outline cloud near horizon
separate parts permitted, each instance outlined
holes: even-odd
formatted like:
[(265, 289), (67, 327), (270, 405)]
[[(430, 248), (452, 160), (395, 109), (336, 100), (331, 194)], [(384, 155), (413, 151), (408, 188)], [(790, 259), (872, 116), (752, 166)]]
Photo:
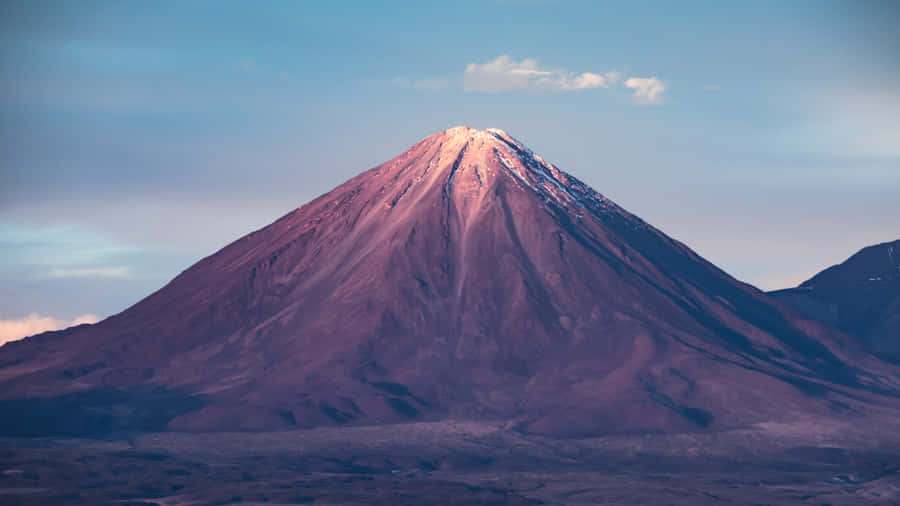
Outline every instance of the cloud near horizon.
[(410, 88), (422, 90), (439, 90), (447, 87), (449, 83), (448, 79), (440, 77), (425, 78), (414, 80), (404, 76), (398, 76), (391, 81), (393, 85), (403, 88)]
[(489, 92), (518, 91), (567, 91), (597, 88), (608, 88), (619, 80), (620, 74), (614, 70), (602, 74), (589, 72), (578, 74), (559, 69), (551, 69), (540, 66), (537, 60), (527, 58), (517, 62), (506, 55), (502, 55), (494, 60), (483, 64), (469, 63), (466, 67), (463, 77), (463, 87), (464, 91)]
[(130, 268), (125, 266), (115, 266), (113, 267), (77, 268), (54, 268), (49, 271), (47, 277), (56, 279), (71, 278), (95, 278), (124, 279), (132, 277), (132, 273)]
[(98, 322), (99, 318), (93, 314), (86, 314), (76, 317), (70, 321), (55, 318), (48, 316), (43, 316), (36, 313), (32, 313), (24, 317), (15, 319), (0, 320), (0, 345), (44, 332), (54, 330), (58, 330), (82, 324), (92, 324)]

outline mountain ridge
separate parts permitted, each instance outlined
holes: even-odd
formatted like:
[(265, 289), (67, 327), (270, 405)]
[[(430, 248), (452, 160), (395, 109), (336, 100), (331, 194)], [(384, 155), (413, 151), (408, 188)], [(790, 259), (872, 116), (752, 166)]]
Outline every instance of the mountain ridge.
[(900, 239), (864, 247), (842, 262), (826, 268), (796, 287), (769, 292), (772, 296), (789, 304), (808, 317), (835, 327), (858, 338), (864, 345), (883, 358), (895, 361), (900, 360)]

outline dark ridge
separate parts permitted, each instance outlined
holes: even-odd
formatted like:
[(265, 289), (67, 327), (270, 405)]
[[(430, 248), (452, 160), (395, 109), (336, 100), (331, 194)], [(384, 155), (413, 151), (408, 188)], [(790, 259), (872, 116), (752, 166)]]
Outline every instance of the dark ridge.
[(77, 378), (88, 374), (94, 371), (108, 367), (103, 361), (72, 369), (67, 369), (62, 372), (63, 376), (69, 379)]
[(895, 362), (900, 352), (900, 240), (867, 247), (862, 249), (843, 262), (823, 270), (797, 287), (772, 291), (768, 294), (791, 306), (805, 317), (837, 328), (847, 334), (854, 337), (871, 352), (886, 361)]
[(119, 433), (164, 431), (171, 420), (177, 416), (201, 408), (207, 400), (201, 395), (189, 395), (180, 391), (155, 388), (140, 387), (131, 389), (100, 389), (73, 393), (51, 398), (33, 398), (0, 401), (0, 413), (4, 414), (0, 419), (0, 435), (33, 437), (42, 436), (102, 437)]
[(376, 382), (369, 382), (372, 386), (396, 396), (407, 396), (412, 397), (413, 395), (408, 389), (405, 385), (398, 383), (380, 381)]
[(713, 414), (708, 411), (699, 408), (691, 407), (681, 407), (678, 411), (682, 416), (697, 425), (704, 428), (709, 426), (715, 418)]
[(653, 401), (677, 413), (690, 422), (702, 428), (706, 428), (711, 424), (715, 417), (712, 413), (706, 410), (699, 408), (682, 405), (676, 402), (669, 396), (659, 391), (651, 378), (647, 377), (642, 377), (641, 382)]
[(402, 399), (392, 397), (387, 399), (388, 403), (394, 410), (403, 415), (409, 418), (413, 418), (418, 416), (420, 414), (419, 410), (414, 407)]
[(278, 412), (279, 417), (292, 426), (296, 426), (297, 422), (295, 417), (292, 411), (288, 409), (280, 409)]
[(324, 401), (320, 401), (319, 406), (320, 411), (327, 416), (336, 422), (341, 424), (346, 423), (356, 418), (354, 414), (345, 412), (334, 407)]

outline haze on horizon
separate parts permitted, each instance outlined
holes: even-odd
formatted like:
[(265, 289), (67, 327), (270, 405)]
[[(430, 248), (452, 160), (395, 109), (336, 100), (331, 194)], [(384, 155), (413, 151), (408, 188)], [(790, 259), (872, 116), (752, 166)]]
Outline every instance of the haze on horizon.
[(388, 10), (364, 3), (341, 9), (283, 2), (259, 9), (247, 4), (208, 2), (7, 2), (0, 6), (0, 62), (2, 66), (0, 196), (0, 337), (43, 330), (117, 313), (158, 288), (193, 262), (400, 152), (427, 135), (457, 125), (502, 128), (559, 166), (736, 276), (763, 289), (790, 287), (867, 245), (896, 239), (900, 232), (900, 37), (896, 32), (900, 9), (892, 2), (763, 2), (742, 6), (716, 4), (599, 6), (587, 2), (511, 1), (408, 5)]

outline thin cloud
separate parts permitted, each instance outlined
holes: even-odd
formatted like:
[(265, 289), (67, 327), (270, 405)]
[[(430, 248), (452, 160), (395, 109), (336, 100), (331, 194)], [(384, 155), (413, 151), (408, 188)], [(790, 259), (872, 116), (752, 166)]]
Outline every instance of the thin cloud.
[(247, 73), (251, 73), (255, 71), (257, 67), (254, 61), (250, 59), (242, 59), (237, 62), (237, 68), (241, 71)]
[(394, 78), (391, 82), (395, 86), (406, 88), (411, 86), (412, 80), (407, 77), (399, 76)]
[(447, 87), (449, 83), (447, 79), (443, 78), (427, 78), (416, 81), (412, 84), (413, 88), (418, 89), (429, 89), (433, 90), (442, 89)]
[(663, 96), (664, 92), (668, 89), (667, 85), (656, 77), (642, 78), (633, 77), (625, 80), (625, 86), (630, 89), (634, 90), (633, 97), (634, 102), (642, 105), (660, 104), (664, 101)]
[(85, 314), (77, 317), (70, 321), (54, 318), (33, 313), (18, 319), (0, 320), (0, 345), (12, 341), (51, 330), (58, 330), (82, 324), (92, 324), (98, 322), (99, 318), (93, 314)]
[(463, 77), (463, 87), (465, 91), (484, 92), (527, 91), (567, 91), (597, 88), (607, 88), (618, 81), (620, 74), (614, 71), (603, 73), (586, 72), (578, 74), (559, 69), (543, 68), (536, 59), (513, 60), (507, 55), (502, 55), (494, 60), (483, 64), (469, 63), (466, 67)]
[(392, 84), (397, 87), (430, 90), (437, 90), (445, 88), (449, 85), (449, 80), (445, 78), (426, 78), (414, 80), (404, 76), (399, 76), (391, 80)]
[(51, 269), (47, 276), (51, 278), (59, 279), (64, 278), (100, 278), (123, 279), (130, 278), (132, 275), (130, 267), (117, 266), (115, 267), (81, 268), (57, 268)]
[(703, 86), (703, 89), (709, 91), (718, 91), (721, 89), (720, 85), (714, 84), (708, 84)]

